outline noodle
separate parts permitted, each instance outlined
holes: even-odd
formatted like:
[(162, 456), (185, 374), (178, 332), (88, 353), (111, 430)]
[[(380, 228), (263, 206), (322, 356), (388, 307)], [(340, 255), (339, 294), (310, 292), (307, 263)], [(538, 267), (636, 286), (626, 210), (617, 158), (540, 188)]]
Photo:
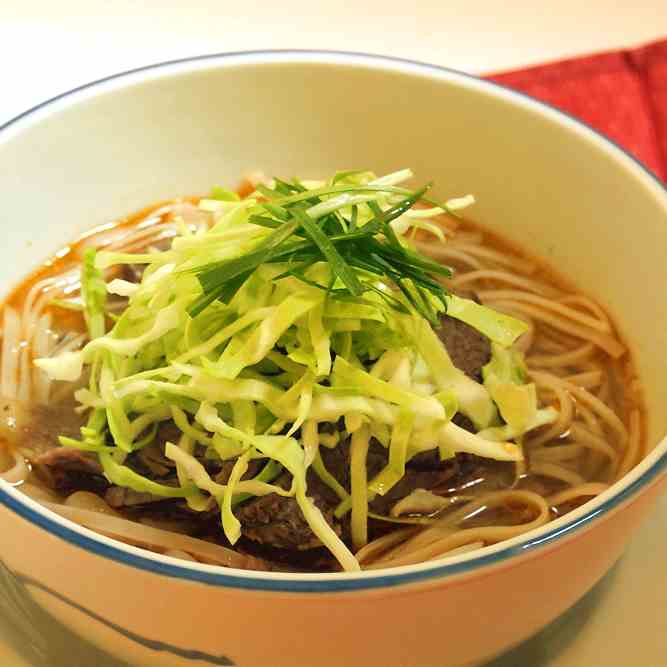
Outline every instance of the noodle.
[[(550, 396), (558, 403), (559, 417), (554, 424), (526, 437), (527, 459), (518, 470), (519, 480), (528, 476), (540, 476), (562, 487), (545, 498), (536, 494), (530, 498), (543, 506), (537, 519), (519, 527), (503, 527), (455, 528), (449, 524), (419, 529), (402, 529), (376, 539), (356, 554), (365, 569), (402, 565), (440, 558), (487, 545), (531, 529), (548, 521), (548, 508), (581, 502), (608, 489), (609, 484), (628, 472), (641, 456), (641, 415), (638, 409), (630, 411), (627, 428), (612, 407), (614, 398), (609, 377), (610, 358), (621, 357), (625, 349), (614, 336), (609, 318), (602, 308), (585, 296), (563, 292), (536, 276), (535, 265), (515, 261), (516, 257), (496, 250), (474, 249), (454, 238), (445, 245), (420, 243), (422, 251), (442, 261), (457, 260), (463, 267), (447, 284), (453, 289), (474, 289), (481, 300), (492, 307), (537, 323), (515, 345), (525, 353), (530, 376), (545, 400)], [(641, 386), (635, 381), (626, 390), (629, 396), (637, 396)], [(596, 481), (604, 463), (604, 480)], [(475, 503), (485, 503), (484, 497)]]
[(545, 297), (554, 297), (559, 294), (558, 290), (535, 280), (504, 271), (487, 269), (468, 272), (454, 277), (450, 282), (452, 288), (456, 289), (480, 281), (484, 282), (495, 281), (508, 284)]
[[(52, 316), (51, 313), (46, 313), (40, 317), (33, 347), (35, 357), (46, 357), (50, 356), (53, 346), (54, 341), (52, 333), (50, 329)], [(47, 403), (49, 399), (50, 387), (51, 381), (45, 373), (35, 366), (32, 371), (32, 379), (35, 390), (35, 400), (40, 403)]]
[(564, 380), (585, 389), (590, 389), (598, 387), (603, 383), (603, 375), (601, 370), (592, 370), (590, 371), (586, 371), (576, 374), (564, 377)]
[(41, 501), (42, 505), (59, 515), (94, 531), (130, 544), (161, 552), (177, 550), (181, 550), (195, 557), (201, 562), (243, 569), (260, 570), (270, 569), (267, 563), (256, 557), (248, 556), (206, 541), (148, 526), (92, 510)]
[(524, 313), (536, 320), (543, 322), (556, 329), (583, 340), (591, 341), (615, 359), (619, 358), (626, 349), (614, 338), (610, 335), (603, 334), (594, 329), (577, 324), (562, 317), (548, 313), (540, 308), (529, 304), (508, 300), (489, 300), (485, 303), (494, 308), (506, 305), (515, 309), (517, 313)]
[(555, 494), (547, 498), (549, 504), (554, 507), (577, 500), (584, 496), (592, 497), (604, 492), (609, 488), (609, 485), (600, 483), (588, 483), (570, 488)]
[(437, 555), (429, 559), (431, 561), (436, 560), (440, 560), (446, 558), (450, 558), (459, 555), (471, 552), (484, 547), (484, 542), (478, 541), (467, 544), (460, 547), (449, 550), (444, 556), (440, 555)]
[(439, 261), (447, 263), (453, 260), (458, 261), (461, 265), (471, 267), (471, 268), (481, 270), (483, 265), (480, 260), (462, 250), (452, 248), (450, 245), (425, 247), (425, 245), (418, 242), (417, 247), (426, 254), (430, 255)]
[(550, 509), (543, 497), (533, 492), (516, 490), (490, 494), (470, 504), (468, 517), (474, 516), (475, 510), (493, 508), (505, 503), (520, 503), (537, 511), (537, 516), (529, 522), (518, 525), (497, 525), (474, 528), (453, 528), (450, 521), (445, 520), (433, 526), (426, 528), (385, 552), (369, 565), (367, 554), (357, 554), (365, 569), (373, 569), (408, 565), (435, 559), (461, 547), (475, 543), (491, 544), (514, 537), (549, 522)]
[(575, 441), (583, 446), (598, 452), (607, 457), (611, 462), (616, 463), (619, 457), (618, 452), (604, 439), (598, 435), (591, 433), (584, 427), (576, 423), (571, 425), (570, 430), (570, 435)]
[(620, 439), (624, 445), (628, 437), (628, 432), (625, 426), (617, 415), (605, 404), (585, 389), (581, 388), (562, 379), (540, 372), (530, 371), (530, 373), (538, 382), (548, 380), (552, 382), (571, 394), (588, 407), (607, 425), (616, 432)]
[(636, 463), (641, 455), (641, 419), (639, 411), (636, 409), (631, 411), (629, 421), (630, 433), (627, 442), (627, 447), (617, 474), (618, 477), (625, 475)]
[(581, 475), (565, 467), (555, 463), (539, 462), (531, 462), (531, 472), (534, 474), (553, 478), (573, 486), (581, 485), (585, 481)]
[(569, 308), (563, 304), (543, 297), (515, 290), (485, 290), (476, 292), (483, 302), (501, 301), (524, 302), (533, 305), (545, 310), (550, 310), (572, 321), (594, 329), (603, 333), (610, 333), (610, 328), (608, 322), (590, 317), (572, 308)]
[(24, 458), (18, 451), (8, 451), (10, 466), (5, 470), (0, 470), (0, 478), (11, 484), (18, 484), (24, 481), (28, 477), (29, 471), (28, 467)]
[(367, 562), (374, 562), (379, 556), (393, 547), (404, 542), (409, 538), (419, 533), (419, 528), (414, 528), (410, 527), (408, 528), (398, 529), (383, 536), (366, 545), (355, 554), (357, 558), (362, 565)]
[(547, 356), (533, 355), (528, 357), (527, 361), (529, 365), (533, 367), (550, 368), (555, 368), (571, 366), (587, 361), (595, 352), (595, 346), (589, 343), (585, 343), (580, 347), (568, 352), (564, 352)]
[(519, 257), (515, 255), (510, 256), (501, 251), (484, 246), (475, 245), (453, 241), (449, 247), (469, 254), (482, 260), (487, 260), (500, 266), (509, 268), (514, 271), (531, 275), (536, 271), (537, 267), (534, 262)]
[(530, 461), (549, 462), (556, 463), (571, 460), (580, 456), (584, 451), (584, 446), (577, 444), (572, 444), (568, 445), (548, 446), (530, 449)]
[(557, 438), (567, 430), (572, 422), (574, 415), (574, 405), (570, 395), (556, 382), (554, 382), (548, 377), (541, 376), (535, 379), (538, 389), (545, 387), (554, 391), (556, 395), (559, 405), (559, 416), (556, 422), (547, 430), (536, 436), (530, 435), (527, 441), (527, 445), (531, 447), (536, 447)]
[(577, 306), (577, 305), (587, 310), (594, 315), (597, 320), (605, 325), (605, 331), (610, 332), (612, 328), (608, 315), (599, 305), (592, 300), (582, 295), (566, 295), (559, 298), (558, 301), (562, 304), (569, 304)]
[(3, 398), (10, 399), (15, 399), (18, 395), (19, 391), (18, 384), (18, 366), (20, 335), (20, 321), (16, 310), (10, 307), (5, 307), (3, 315), (2, 369), (1, 370), (0, 394)]

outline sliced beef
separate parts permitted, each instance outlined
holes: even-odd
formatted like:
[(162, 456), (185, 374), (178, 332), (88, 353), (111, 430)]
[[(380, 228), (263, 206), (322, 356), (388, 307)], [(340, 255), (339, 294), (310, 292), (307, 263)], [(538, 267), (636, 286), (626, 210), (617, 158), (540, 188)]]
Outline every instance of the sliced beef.
[(141, 282), (146, 265), (142, 264), (124, 264), (121, 269), (120, 278), (129, 282), (134, 283), (139, 283)]
[[(274, 494), (249, 500), (234, 511), (241, 524), (243, 535), (249, 540), (272, 548), (297, 550), (314, 549), (322, 546), (307, 524), (295, 499)], [(371, 511), (380, 514), (388, 514), (390, 508), (399, 500), (418, 488), (430, 490), (446, 487), (457, 477), (470, 474), (472, 470), (471, 457), (459, 455), (453, 459), (435, 464), (427, 469), (407, 468), (405, 475), (385, 496), (377, 496), (370, 504)], [(349, 515), (342, 520), (335, 519), (333, 512), (340, 500), (334, 491), (324, 484), (311, 469), (307, 475), (308, 495), (322, 512), (326, 520), (345, 541), (349, 540)], [(349, 442), (344, 442), (332, 449), (321, 447), (320, 452), (325, 466), (346, 490), (350, 490), (350, 463)], [(373, 439), (370, 444), (367, 459), (368, 479), (374, 477), (387, 463), (387, 450), (377, 441)], [(288, 488), (292, 478), (286, 473), (277, 482), (284, 488)]]
[[(246, 538), (275, 548), (299, 550), (316, 548), (322, 546), (307, 524), (295, 499), (274, 494), (249, 500), (234, 511), (241, 524), (243, 534)], [(320, 510), (327, 521), (339, 535), (346, 536), (347, 530), (346, 522), (340, 522), (334, 516), (333, 512), (340, 500), (336, 493), (323, 482), (316, 473), (309, 469), (307, 476), (307, 495)], [(329, 472), (349, 491), (350, 485), (350, 473), (349, 444), (345, 442), (331, 449), (321, 446), (320, 451), (324, 464)], [(376, 441), (372, 439), (367, 460), (369, 476), (376, 474), (386, 465), (386, 450)], [(291, 485), (291, 476), (285, 473), (275, 483), (286, 489)]]
[(467, 324), (447, 315), (442, 315), (440, 325), (436, 330), (437, 334), (445, 346), (454, 365), (471, 378), (479, 382), (482, 380), (482, 367), (488, 363), (491, 357), (491, 348), (489, 339)]
[[(177, 485), (176, 476), (176, 464), (164, 455), (165, 446), (167, 442), (178, 443), (181, 433), (172, 420), (165, 420), (160, 424), (153, 442), (141, 449), (130, 454), (124, 464), (141, 475), (164, 484), (170, 484)], [(205, 447), (198, 446), (195, 450), (194, 455), (212, 477), (216, 477), (221, 471), (233, 468), (233, 462), (223, 462), (218, 459), (205, 458)], [(254, 470), (252, 461), (249, 469)], [(225, 483), (226, 478), (219, 483)]]
[(48, 451), (34, 459), (33, 465), (43, 465), (53, 469), (60, 468), (81, 472), (87, 472), (91, 474), (103, 474), (102, 467), (94, 455), (71, 448), (59, 446)]
[[(440, 321), (440, 326), (436, 328), (436, 332), (446, 348), (454, 365), (476, 381), (482, 381), (481, 369), (491, 358), (491, 348), (489, 339), (472, 327), (457, 319), (444, 314)], [(478, 296), (473, 290), (457, 290), (456, 294), (461, 298), (468, 299), (480, 303)]]
[(108, 488), (109, 484), (103, 474), (102, 468), (94, 455), (74, 449), (59, 446), (44, 453), (32, 460), (33, 469), (44, 482), (55, 491), (64, 495), (80, 490), (86, 490), (101, 494)]
[(31, 460), (52, 449), (60, 447), (58, 436), (80, 437), (80, 428), (84, 422), (84, 418), (75, 412), (75, 404), (69, 401), (50, 405), (36, 405), (31, 409), (29, 417), (21, 427), (18, 435), (20, 448)]
[(105, 501), (112, 507), (117, 508), (142, 506), (150, 503), (163, 502), (165, 498), (148, 493), (139, 492), (126, 488), (113, 485), (107, 490), (104, 497)]
[[(284, 549), (303, 550), (321, 546), (319, 540), (312, 532), (304, 518), (295, 498), (281, 496), (277, 494), (271, 494), (256, 498), (244, 504), (235, 513), (240, 522), (244, 536), (257, 542)], [(308, 488), (308, 495), (323, 514), (328, 523), (340, 534), (340, 525), (334, 521), (333, 511), (336, 503), (331, 501), (336, 497), (323, 483), (320, 488)], [(289, 488), (291, 481), (290, 474), (284, 474), (275, 482), (283, 488)]]
[(78, 438), (85, 418), (75, 412), (75, 405), (71, 400), (49, 405), (37, 405), (31, 409), (30, 417), (21, 427), (19, 435), (21, 450), (30, 461), (34, 471), (45, 484), (57, 492), (65, 495), (78, 490), (85, 490), (103, 494), (109, 484), (95, 455), (59, 445), (58, 436), (64, 436)]

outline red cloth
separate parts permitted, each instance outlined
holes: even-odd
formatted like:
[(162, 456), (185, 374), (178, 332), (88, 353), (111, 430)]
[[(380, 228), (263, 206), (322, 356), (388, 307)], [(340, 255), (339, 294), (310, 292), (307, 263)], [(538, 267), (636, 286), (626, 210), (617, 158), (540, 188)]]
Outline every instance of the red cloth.
[(610, 52), (561, 61), (520, 70), (490, 75), (490, 79), (533, 96), (580, 118), (621, 145), (661, 178), (667, 180), (667, 39), (635, 49)]

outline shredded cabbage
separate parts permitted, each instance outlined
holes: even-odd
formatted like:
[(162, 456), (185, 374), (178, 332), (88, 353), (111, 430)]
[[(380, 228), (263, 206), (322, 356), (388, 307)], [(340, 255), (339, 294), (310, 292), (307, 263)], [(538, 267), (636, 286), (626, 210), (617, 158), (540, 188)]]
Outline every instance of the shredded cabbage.
[(492, 358), (482, 371), (485, 385), (497, 406), (503, 419), (510, 428), (515, 437), (519, 436), (526, 432), (534, 421), (537, 413), (537, 392), (534, 384), (525, 382), (526, 376), (523, 359), (519, 353), (504, 348), (496, 343), (492, 343)]
[[(418, 228), (444, 240), (434, 216), (473, 204), (471, 195), (421, 209), (411, 207), (427, 189), (415, 193), (400, 186), (413, 175), (409, 169), (378, 177), (367, 171), (337, 172), (329, 181), (273, 182), (274, 190), (258, 184), (258, 192), (245, 199), (220, 188), (199, 204), (213, 224), (195, 231), (182, 224), (169, 250), (141, 254), (87, 251), (82, 270), (83, 310), (91, 339), (82, 350), (34, 362), (53, 380), (88, 383), (75, 391), (82, 410), (90, 411), (80, 439), (61, 437), (60, 444), (96, 454), (110, 483), (158, 496), (184, 499), (192, 511), (205, 511), (218, 504), (222, 529), (232, 544), (242, 535), (243, 527), (233, 512), (239, 504), (268, 493), (294, 497), (314, 535), (329, 549), (346, 571), (360, 569), (356, 559), (308, 495), (307, 470), (311, 470), (342, 499), (336, 515), (352, 510), (352, 538), (356, 548), (367, 541), (368, 500), (388, 492), (404, 476), (406, 463), (420, 452), (438, 449), (442, 459), (464, 452), (504, 461), (522, 460), (521, 435), (556, 419), (554, 408), (538, 409), (534, 385), (526, 383), (522, 359), (510, 347), (528, 329), (523, 322), (466, 299), (446, 294), (431, 276), (448, 271), (415, 252), (409, 234)], [(470, 325), (493, 341), (493, 354), (480, 384), (456, 368), (433, 328), (445, 313)], [(165, 456), (176, 464), (176, 486), (156, 483), (131, 469), (134, 453), (154, 440), (159, 424), (169, 419), (181, 433), (177, 441), (165, 444)], [(353, 440), (351, 492), (325, 468), (320, 447), (348, 447)], [(371, 437), (388, 448), (388, 463), (370, 482), (367, 478), (366, 457)], [(117, 278), (104, 283), (104, 270), (127, 263), (146, 265), (141, 281), (136, 284)], [(213, 479), (202, 462), (205, 458), (234, 462), (226, 485)], [(128, 304), (107, 332), (106, 294), (126, 296)], [(338, 244), (348, 234), (382, 253), (353, 256)], [(458, 411), (470, 418), (478, 432), (469, 433), (450, 421)], [(321, 433), (317, 425), (342, 420), (347, 432)], [(243, 479), (251, 459), (261, 459), (264, 467), (254, 479)], [(285, 470), (291, 477), (291, 486), (270, 483)], [(382, 236), (385, 245), (371, 245)]]
[(527, 324), (510, 316), (499, 312), (468, 299), (461, 298), (450, 293), (447, 297), (447, 315), (467, 323), (489, 338), (492, 342), (504, 347), (509, 347), (516, 341), (519, 336), (526, 332), (529, 328)]
[(105, 332), (105, 309), (107, 293), (107, 289), (101, 272), (95, 265), (96, 252), (94, 248), (87, 248), (84, 254), (81, 276), (81, 291), (84, 307), (83, 311), (89, 334), (91, 339), (103, 336)]

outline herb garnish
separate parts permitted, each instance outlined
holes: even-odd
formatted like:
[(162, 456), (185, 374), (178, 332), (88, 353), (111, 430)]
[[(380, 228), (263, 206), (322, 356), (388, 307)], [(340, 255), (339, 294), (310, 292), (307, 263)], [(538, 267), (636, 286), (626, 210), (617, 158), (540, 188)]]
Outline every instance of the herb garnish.
[[(378, 288), (378, 278), (399, 290), (414, 309), (433, 324), (437, 323), (437, 314), (429, 295), (433, 295), (445, 309), (447, 292), (436, 277), (451, 277), (450, 269), (412, 249), (405, 240), (400, 239), (390, 224), (420, 201), (428, 201), (425, 196), (432, 184), (413, 191), (389, 185), (335, 185), (309, 190), (297, 180), (287, 181), (275, 178), (273, 189), (260, 184), (256, 190), (264, 199), (256, 203), (248, 222), (273, 230), (251, 251), (237, 258), (210, 263), (194, 269), (204, 292), (189, 308), (190, 315), (195, 316), (216, 300), (229, 301), (255, 269), (266, 263), (286, 263), (289, 267), (280, 277), (292, 276), (304, 282), (327, 291), (337, 299), (357, 300), (366, 292), (378, 293), (395, 308), (404, 309), (402, 303), (388, 292)], [(327, 262), (334, 282), (328, 285), (317, 284), (305, 276), (307, 269), (316, 262)], [(392, 197), (392, 203), (383, 210), (378, 202), (379, 197)], [(367, 214), (363, 225), (359, 222), (364, 206)]]

